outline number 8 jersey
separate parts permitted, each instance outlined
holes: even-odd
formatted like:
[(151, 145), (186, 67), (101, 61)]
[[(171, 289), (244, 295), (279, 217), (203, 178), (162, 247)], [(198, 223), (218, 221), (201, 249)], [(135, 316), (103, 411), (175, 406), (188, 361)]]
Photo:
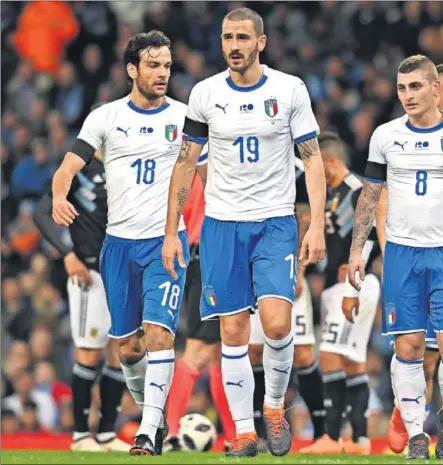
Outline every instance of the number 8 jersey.
[(408, 120), (408, 115), (404, 116), (377, 127), (371, 139), (365, 175), (370, 181), (380, 182), (387, 181), (388, 189), (388, 210), (386, 230), (387, 240), (396, 244), (417, 247), (443, 247), (443, 122), (433, 128), (425, 129), (414, 127)]
[(198, 83), (191, 92), (185, 128), (185, 139), (205, 143), (207, 134), (209, 140), (208, 163), (208, 177), (205, 191), (206, 215), (219, 220), (238, 221), (260, 221), (270, 218), (294, 214), (295, 188), (294, 142), (299, 143), (316, 136), (320, 132), (312, 110), (308, 92), (304, 84), (299, 78), (263, 66), (263, 75), (259, 82), (252, 87), (240, 87), (234, 84), (228, 70)]
[[(163, 236), (166, 222), (168, 192), (172, 171), (181, 147), (182, 131), (186, 113), (186, 105), (166, 97), (166, 102), (160, 107), (150, 110), (138, 108), (127, 96), (118, 100), (101, 106), (90, 113), (84, 123), (75, 146), (79, 147), (78, 141), (88, 144), (84, 153), (92, 153), (101, 147), (103, 153), (108, 199), (108, 216), (107, 233), (117, 237), (129, 239), (145, 239)], [(72, 150), (88, 162), (90, 161), (78, 150)], [(181, 219), (179, 230), (184, 230), (184, 224)]]

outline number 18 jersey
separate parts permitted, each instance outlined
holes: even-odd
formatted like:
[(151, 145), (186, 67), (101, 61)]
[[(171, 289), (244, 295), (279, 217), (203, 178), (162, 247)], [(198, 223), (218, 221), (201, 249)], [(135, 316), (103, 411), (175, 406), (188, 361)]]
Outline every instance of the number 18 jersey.
[[(228, 70), (198, 83), (191, 92), (187, 116), (189, 120), (207, 125), (209, 146), (208, 157), (208, 177), (205, 191), (206, 215), (219, 220), (232, 221), (260, 221), (270, 218), (294, 214), (295, 188), (294, 142), (299, 143), (317, 136), (319, 129), (312, 111), (310, 99), (304, 83), (298, 78), (263, 66), (263, 75), (258, 83), (250, 87), (240, 87), (234, 84)], [(192, 134), (186, 134), (185, 138), (193, 140)]]

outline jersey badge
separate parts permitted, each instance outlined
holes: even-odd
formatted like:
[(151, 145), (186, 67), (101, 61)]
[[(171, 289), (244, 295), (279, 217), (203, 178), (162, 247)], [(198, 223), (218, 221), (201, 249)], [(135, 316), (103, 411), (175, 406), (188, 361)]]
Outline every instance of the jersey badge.
[(208, 305), (215, 307), (217, 303), (217, 302), (214, 290), (212, 286), (206, 286), (203, 291), (204, 297)]
[(172, 142), (176, 140), (178, 132), (177, 129), (177, 125), (171, 124), (165, 126), (165, 138), (170, 142)]
[(277, 99), (273, 98), (272, 98), (265, 101), (264, 100), (265, 112), (268, 116), (273, 117), (277, 115), (278, 113), (278, 104)]

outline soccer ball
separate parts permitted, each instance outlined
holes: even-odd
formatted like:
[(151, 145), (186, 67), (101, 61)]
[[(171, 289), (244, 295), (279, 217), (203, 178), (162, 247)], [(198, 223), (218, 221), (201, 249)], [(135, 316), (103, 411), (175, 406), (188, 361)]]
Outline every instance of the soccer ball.
[(193, 451), (206, 452), (211, 450), (216, 440), (217, 435), (216, 430), (212, 422), (204, 416), (200, 414), (193, 413), (185, 416), (180, 420), (179, 439), (183, 451)]

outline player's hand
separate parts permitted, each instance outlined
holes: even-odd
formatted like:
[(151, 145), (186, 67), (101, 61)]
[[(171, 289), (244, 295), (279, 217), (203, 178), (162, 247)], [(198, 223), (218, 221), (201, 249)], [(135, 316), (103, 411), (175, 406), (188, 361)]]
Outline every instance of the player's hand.
[(185, 268), (186, 264), (184, 258), (182, 244), (180, 238), (176, 235), (166, 235), (164, 241), (162, 251), (162, 258), (164, 267), (174, 280), (178, 280), (178, 277), (174, 266), (175, 260), (177, 257), (180, 267)]
[(314, 226), (311, 224), (303, 239), (301, 247), (299, 259), (302, 265), (306, 266), (310, 264), (314, 264), (320, 262), (324, 257), (326, 248), (325, 243), (324, 228), (321, 228)]
[[(350, 255), (350, 259), (348, 267), (348, 276), (350, 284), (357, 290), (360, 291), (361, 289), (361, 283), (365, 278), (365, 262), (360, 253)], [(357, 275), (358, 272), (359, 278)]]
[(342, 304), (342, 310), (344, 315), (346, 319), (352, 323), (354, 323), (354, 316), (358, 316), (359, 310), (359, 297), (343, 297)]
[(90, 273), (88, 269), (85, 265), (77, 256), (74, 252), (69, 252), (64, 258), (64, 263), (66, 271), (68, 275), (76, 285), (83, 287), (87, 287), (92, 284), (92, 278)]
[(68, 226), (73, 223), (75, 219), (79, 214), (73, 205), (65, 199), (54, 199), (53, 202), (52, 216), (56, 224), (63, 226)]

